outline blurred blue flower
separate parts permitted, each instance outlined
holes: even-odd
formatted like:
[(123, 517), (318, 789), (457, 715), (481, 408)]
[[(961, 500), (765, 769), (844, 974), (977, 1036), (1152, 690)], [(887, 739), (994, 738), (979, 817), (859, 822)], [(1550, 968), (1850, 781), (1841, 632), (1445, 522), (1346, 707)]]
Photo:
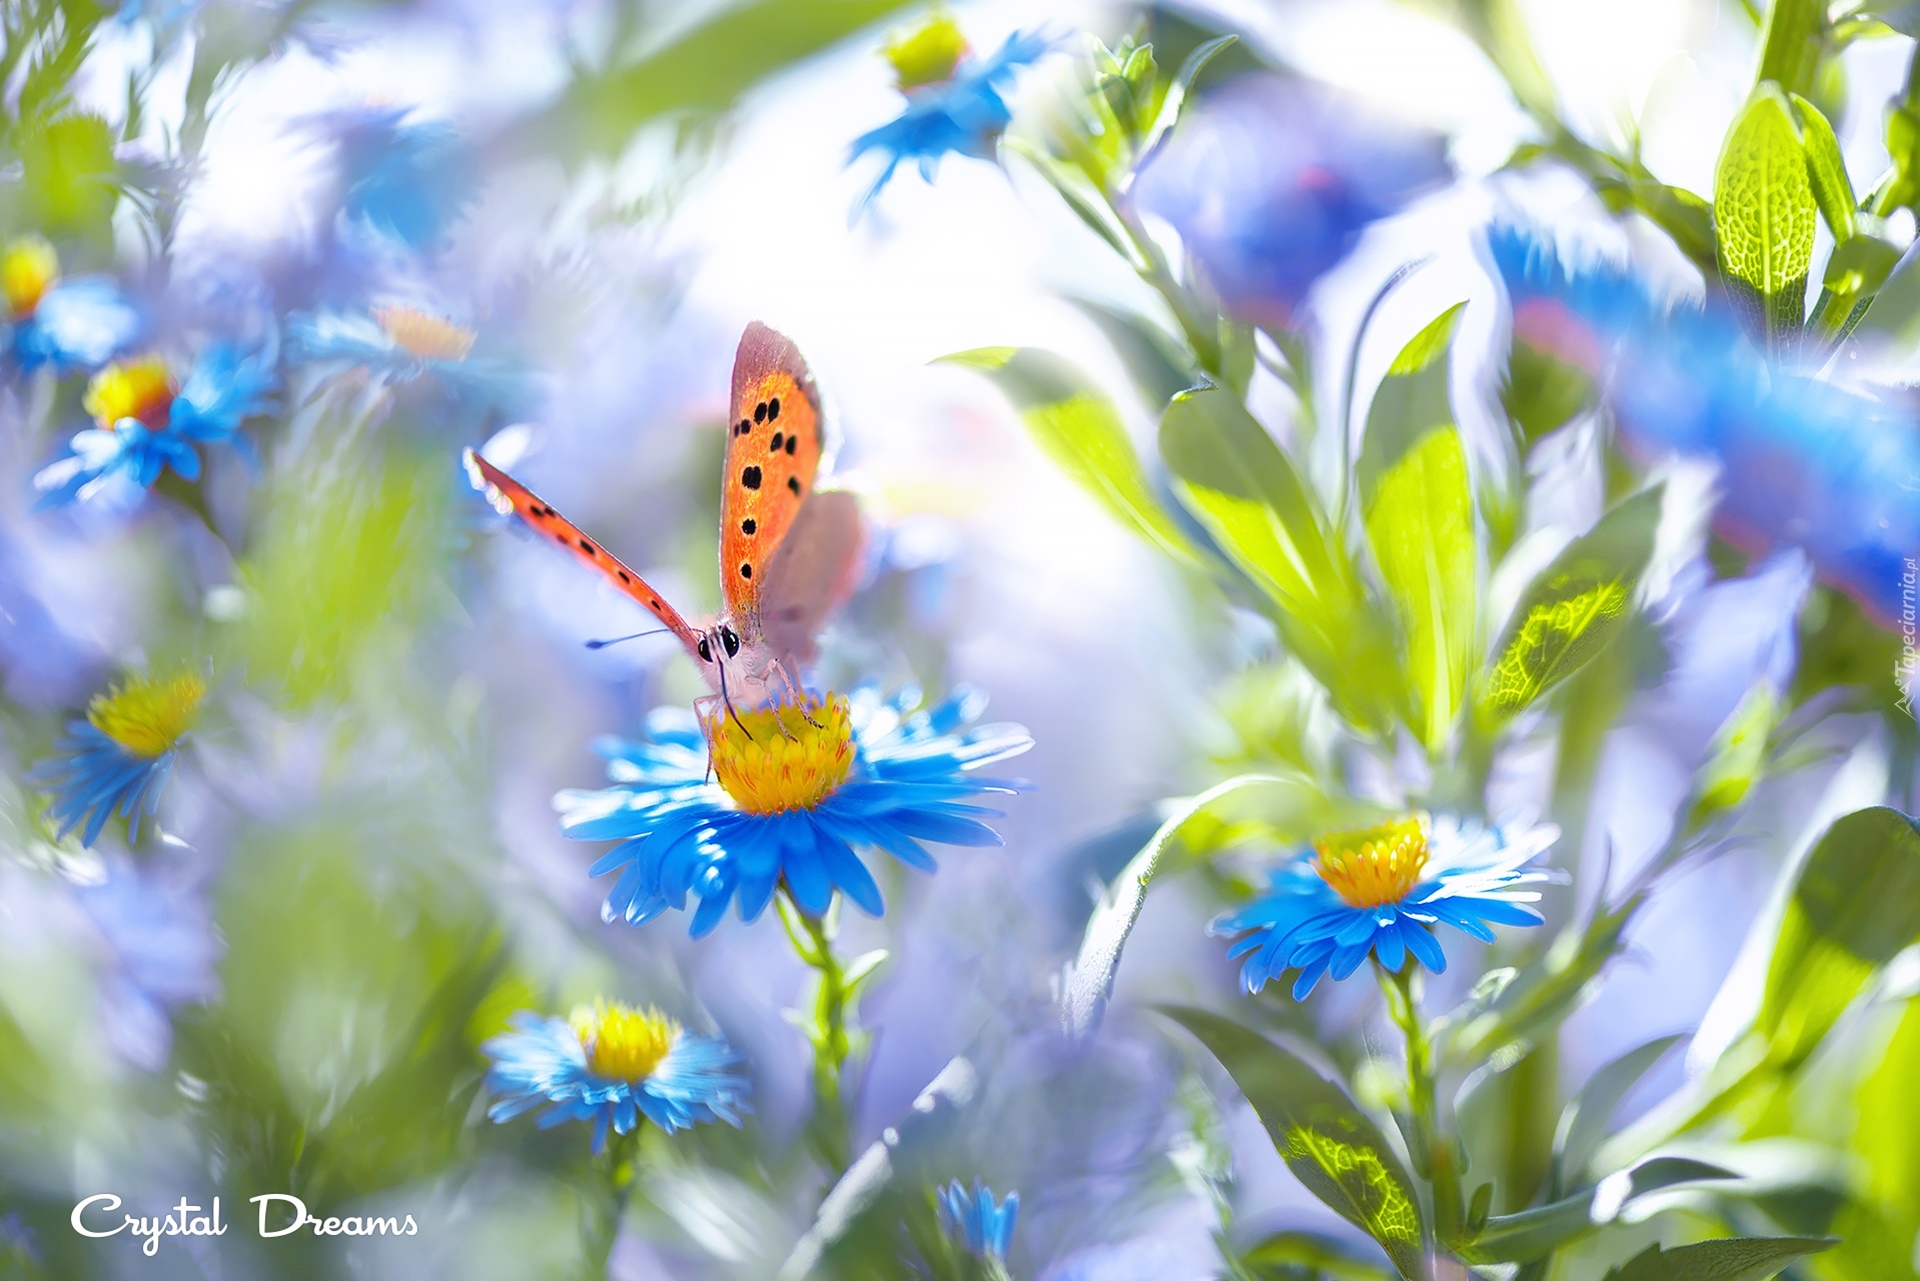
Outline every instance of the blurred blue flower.
[(272, 345), (246, 353), (232, 344), (218, 343), (206, 348), (178, 388), (166, 360), (154, 355), (106, 366), (92, 381), (82, 404), (100, 425), (72, 436), (69, 453), (34, 476), (34, 487), (44, 492), (36, 506), (55, 506), (86, 499), (117, 478), (146, 490), (168, 466), (187, 481), (198, 479), (202, 467), (197, 445), (226, 443), (251, 458), (251, 447), (237, 432), (244, 419), (268, 409), (268, 394), (277, 384)]
[(521, 388), (519, 372), (500, 360), (471, 356), (477, 335), (473, 329), (408, 306), (383, 304), (366, 314), (326, 311), (289, 316), (287, 323), (289, 358), (296, 363), (363, 369), (382, 380), (404, 385), (429, 374), (456, 401), (477, 404), (495, 403), (510, 399)]
[(578, 1008), (566, 1019), (521, 1012), (510, 1021), (516, 1030), (490, 1039), (480, 1049), (495, 1061), (486, 1078), (487, 1089), (498, 1098), (487, 1115), (501, 1124), (538, 1107), (551, 1104), (537, 1122), (544, 1130), (571, 1120), (593, 1120), (595, 1152), (604, 1150), (609, 1128), (623, 1135), (633, 1130), (642, 1115), (668, 1133), (703, 1122), (723, 1121), (738, 1127), (740, 1114), (751, 1110), (747, 1099), (750, 1083), (735, 1071), (742, 1060), (723, 1040), (692, 1035), (657, 1011), (604, 1002)]
[(1903, 567), (1920, 543), (1920, 415), (1905, 401), (1881, 399), (1782, 367), (1758, 352), (1726, 309), (1682, 302), (1665, 309), (1625, 269), (1597, 263), (1568, 268), (1551, 241), (1519, 228), (1497, 227), (1487, 237), (1493, 260), (1513, 300), (1515, 334), (1600, 376), (1627, 452), (1649, 460), (1672, 452), (1711, 459), (1720, 466), (1720, 495), (1714, 518), (1714, 532), (1756, 557), (1788, 545), (1805, 549), (1823, 580), (1846, 592), (1889, 627), (1900, 615)]
[(1239, 936), (1229, 949), (1229, 957), (1245, 956), (1241, 985), (1251, 994), (1291, 967), (1300, 971), (1292, 989), (1295, 999), (1304, 999), (1330, 969), (1335, 981), (1349, 977), (1371, 954), (1388, 970), (1397, 973), (1410, 953), (1435, 974), (1445, 970), (1446, 958), (1432, 928), (1443, 922), (1486, 942), (1495, 938), (1487, 924), (1536, 925), (1544, 918), (1522, 904), (1539, 900), (1539, 892), (1517, 888), (1555, 880), (1555, 872), (1527, 866), (1559, 838), (1553, 825), (1513, 828), (1463, 825), (1454, 817), (1415, 814), (1367, 829), (1329, 834), (1313, 842), (1315, 858), (1296, 857), (1272, 872), (1268, 892), (1243, 909), (1216, 919), (1209, 933)]
[(1369, 224), (1402, 208), (1415, 196), (1450, 177), (1443, 140), (1434, 135), (1370, 118), (1352, 103), (1297, 81), (1264, 74), (1243, 77), (1213, 91), (1186, 112), (1163, 147), (1138, 172), (1130, 197), (1136, 208), (1172, 224), (1228, 312), (1255, 323), (1285, 324), (1316, 281), (1345, 257)]
[(154, 814), (178, 752), (179, 742), (196, 720), (205, 691), (204, 682), (190, 672), (165, 680), (137, 677), (92, 700), (87, 717), (69, 722), (66, 733), (56, 742), (57, 755), (31, 769), (28, 779), (51, 792), (50, 812), (62, 837), (84, 822), (81, 842), (90, 847), (115, 812), (130, 820), (130, 840), (136, 840), (141, 816)]
[(850, 164), (871, 149), (886, 156), (886, 165), (859, 205), (863, 210), (889, 182), (901, 161), (914, 160), (924, 180), (932, 182), (939, 160), (949, 152), (984, 159), (992, 159), (998, 139), (1011, 121), (1011, 112), (1001, 95), (1018, 68), (1033, 63), (1050, 50), (1053, 41), (1035, 32), (1015, 32), (984, 62), (955, 50), (956, 57), (942, 78), (920, 81), (896, 55), (895, 61), (908, 102), (899, 117), (860, 136), (853, 142), (847, 159)]
[(983, 820), (1000, 812), (964, 802), (977, 795), (1016, 792), (1017, 782), (971, 777), (971, 770), (1028, 751), (1033, 740), (1017, 724), (972, 725), (984, 707), (984, 696), (965, 690), (918, 712), (919, 691), (909, 687), (884, 700), (874, 686), (862, 686), (847, 696), (795, 707), (731, 713), (717, 709), (702, 724), (678, 709), (659, 709), (648, 718), (649, 742), (605, 740), (595, 746), (608, 760), (612, 789), (562, 792), (555, 799), (564, 832), (573, 839), (622, 842), (589, 869), (593, 877), (624, 869), (601, 909), (604, 920), (641, 924), (669, 909), (684, 909), (689, 892), (701, 899), (690, 928), (696, 938), (716, 928), (737, 891), (740, 919), (755, 920), (783, 882), (803, 911), (825, 913), (836, 888), (873, 916), (884, 912), (883, 896), (855, 850), (881, 849), (920, 871), (936, 868), (922, 841), (965, 846), (998, 845), (1001, 838)]
[(17, 365), (25, 371), (48, 365), (58, 374), (77, 369), (94, 370), (135, 340), (142, 326), (141, 314), (112, 281), (104, 277), (61, 278), (55, 248), (41, 236), (24, 236), (13, 241), (0, 256), (0, 292), (4, 293), (10, 330), (7, 343)]
[(996, 1206), (993, 1192), (977, 1177), (970, 1192), (955, 1179), (940, 1191), (940, 1204), (968, 1251), (977, 1256), (1005, 1261), (1020, 1204), (1018, 1192), (1010, 1192), (1002, 1203)]
[(344, 217), (415, 250), (433, 249), (475, 196), (479, 177), (472, 153), (452, 127), (440, 122), (406, 123), (410, 108), (369, 107), (361, 110), (334, 112), (318, 121), (333, 132), (338, 142), (342, 185), (341, 208)]
[(151, 1072), (165, 1067), (173, 1038), (168, 1013), (173, 1006), (211, 998), (219, 988), (215, 965), (220, 949), (206, 905), (193, 892), (123, 861), (111, 866), (103, 884), (76, 889), (76, 897), (109, 947), (112, 959), (102, 983), (103, 1019), (108, 1040), (124, 1059)]

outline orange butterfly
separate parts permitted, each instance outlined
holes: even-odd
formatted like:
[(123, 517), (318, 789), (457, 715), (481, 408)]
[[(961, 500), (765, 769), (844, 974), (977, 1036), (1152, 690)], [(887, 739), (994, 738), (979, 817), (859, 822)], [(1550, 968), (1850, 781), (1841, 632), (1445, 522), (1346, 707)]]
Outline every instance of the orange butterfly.
[(733, 367), (721, 510), (720, 555), (724, 610), (711, 624), (696, 628), (636, 574), (537, 496), (469, 448), (463, 455), (470, 478), (500, 513), (517, 515), (537, 532), (556, 541), (653, 614), (685, 646), (712, 690), (730, 708), (740, 703), (752, 708), (799, 692), (794, 673), (815, 656), (817, 632), (826, 615), (851, 591), (864, 539), (859, 509), (852, 493), (812, 489), (822, 450), (820, 400), (812, 379), (793, 342), (756, 321), (742, 335)]

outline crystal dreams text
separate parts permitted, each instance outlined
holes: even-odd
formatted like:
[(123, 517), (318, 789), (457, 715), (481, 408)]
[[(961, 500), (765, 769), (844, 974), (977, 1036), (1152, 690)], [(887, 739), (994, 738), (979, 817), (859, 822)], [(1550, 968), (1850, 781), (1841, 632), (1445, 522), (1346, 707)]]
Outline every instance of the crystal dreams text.
[[(149, 1257), (156, 1255), (161, 1236), (219, 1236), (228, 1232), (221, 1220), (220, 1198), (214, 1196), (209, 1214), (200, 1214), (202, 1207), (189, 1203), (184, 1196), (163, 1218), (125, 1215), (119, 1225), (106, 1229), (92, 1228), (83, 1223), (83, 1215), (98, 1204), (106, 1215), (119, 1209), (123, 1201), (116, 1195), (108, 1193), (92, 1195), (76, 1204), (69, 1219), (76, 1234), (92, 1238), (106, 1238), (126, 1232), (137, 1238), (145, 1238), (141, 1251)], [(310, 1214), (303, 1201), (291, 1195), (269, 1193), (248, 1199), (259, 1207), (258, 1234), (262, 1239), (285, 1236), (307, 1226), (315, 1235), (377, 1235), (410, 1236), (418, 1234), (418, 1225), (410, 1213), (403, 1218), (360, 1216), (318, 1218)], [(274, 1202), (286, 1203), (293, 1213), (292, 1221), (276, 1229), (269, 1226), (269, 1207)]]

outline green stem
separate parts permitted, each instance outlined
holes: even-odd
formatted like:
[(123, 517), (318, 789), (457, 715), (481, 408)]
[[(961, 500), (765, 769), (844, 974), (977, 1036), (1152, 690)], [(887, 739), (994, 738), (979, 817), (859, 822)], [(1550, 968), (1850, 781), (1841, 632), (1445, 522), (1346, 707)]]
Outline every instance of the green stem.
[(591, 1275), (611, 1278), (610, 1261), (617, 1240), (628, 1197), (634, 1184), (639, 1145), (638, 1129), (625, 1134), (610, 1134), (607, 1150), (595, 1159), (598, 1186), (590, 1203), (583, 1209), (586, 1220), (583, 1233)]
[(807, 1130), (808, 1141), (824, 1166), (837, 1173), (846, 1169), (851, 1159), (851, 1118), (844, 1091), (843, 1070), (853, 1044), (845, 1022), (848, 991), (845, 968), (833, 952), (832, 906), (824, 917), (805, 913), (783, 884), (777, 899), (781, 918), (798, 956), (817, 976), (809, 1019), (801, 1026), (812, 1047), (814, 1108)]
[(1406, 1045), (1408, 1101), (1412, 1122), (1415, 1167), (1429, 1180), (1433, 1199), (1433, 1229), (1440, 1245), (1450, 1247), (1465, 1237), (1465, 1219), (1460, 1172), (1452, 1143), (1440, 1125), (1434, 1051), (1419, 1009), (1419, 966), (1409, 957), (1396, 974), (1374, 963), (1392, 1018), (1403, 1034)]
[(1813, 87), (1821, 52), (1819, 39), (1825, 18), (1825, 0), (1774, 0), (1768, 14), (1762, 53), (1755, 82), (1770, 80), (1777, 82), (1785, 92), (1807, 94)]

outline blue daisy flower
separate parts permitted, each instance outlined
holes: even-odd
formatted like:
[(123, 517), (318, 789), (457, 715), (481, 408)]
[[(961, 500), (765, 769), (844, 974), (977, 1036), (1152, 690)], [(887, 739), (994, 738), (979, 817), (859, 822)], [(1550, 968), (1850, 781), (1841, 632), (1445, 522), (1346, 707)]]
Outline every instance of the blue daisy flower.
[(48, 507), (84, 500), (118, 478), (147, 490), (167, 467), (189, 481), (199, 479), (202, 463), (198, 446), (225, 442), (251, 458), (251, 449), (237, 431), (245, 418), (264, 412), (277, 381), (271, 345), (247, 353), (230, 344), (216, 343), (201, 354), (183, 383), (176, 384), (170, 366), (159, 355), (115, 363), (101, 370), (90, 383), (83, 404), (99, 426), (72, 436), (69, 455), (40, 470), (33, 483), (43, 494), (37, 506)]
[(748, 1104), (749, 1081), (736, 1071), (743, 1059), (722, 1040), (694, 1035), (658, 1011), (603, 1001), (576, 1009), (569, 1018), (545, 1017), (525, 1010), (511, 1018), (514, 1031), (491, 1038), (480, 1049), (495, 1061), (485, 1077), (488, 1090), (498, 1098), (487, 1115), (499, 1124), (546, 1105), (537, 1123), (544, 1130), (571, 1120), (593, 1121), (595, 1152), (604, 1150), (609, 1129), (626, 1135), (643, 1116), (668, 1133), (700, 1123), (722, 1121), (737, 1127)]
[(1371, 117), (1331, 91), (1271, 75), (1248, 75), (1211, 92), (1192, 109), (1135, 178), (1130, 198), (1138, 209), (1156, 215), (1175, 228), (1227, 311), (1255, 323), (1285, 324), (1316, 282), (1349, 254), (1365, 229), (1451, 176), (1442, 138)]
[(1292, 989), (1295, 999), (1304, 999), (1329, 970), (1336, 981), (1349, 977), (1371, 954), (1389, 971), (1398, 973), (1410, 953), (1435, 974), (1446, 970), (1446, 957), (1432, 928), (1442, 922), (1485, 942), (1495, 938), (1488, 924), (1535, 926), (1544, 918), (1523, 904), (1539, 900), (1541, 894), (1525, 887), (1559, 879), (1555, 871), (1528, 866), (1559, 838), (1552, 824), (1514, 828), (1464, 825), (1452, 817), (1415, 814), (1367, 829), (1329, 834), (1313, 842), (1315, 858), (1297, 858), (1273, 871), (1268, 892), (1240, 911), (1224, 915), (1211, 924), (1210, 934), (1239, 936), (1229, 949), (1229, 957), (1244, 956), (1242, 987), (1253, 994), (1288, 968), (1300, 971)]
[(1017, 724), (975, 725), (985, 697), (967, 690), (915, 712), (920, 693), (910, 687), (885, 700), (873, 686), (863, 686), (846, 696), (794, 706), (730, 713), (717, 709), (703, 724), (677, 709), (656, 710), (648, 722), (650, 742), (601, 741), (615, 788), (564, 792), (555, 798), (564, 833), (575, 839), (622, 842), (589, 869), (592, 876), (621, 872), (602, 909), (603, 919), (639, 924), (699, 897), (690, 932), (698, 938), (717, 926), (737, 894), (739, 918), (754, 921), (783, 883), (804, 912), (825, 913), (836, 889), (875, 917), (885, 910), (880, 890), (855, 850), (880, 849), (919, 871), (936, 869), (922, 841), (964, 846), (998, 845), (1002, 838), (983, 821), (1001, 812), (967, 803), (974, 796), (1019, 791), (1017, 782), (974, 777), (972, 770), (1028, 751), (1033, 741)]
[(410, 108), (375, 107), (331, 113), (319, 120), (334, 129), (338, 142), (342, 189), (341, 212), (349, 220), (416, 251), (436, 247), (472, 201), (480, 183), (473, 153), (453, 128), (439, 121), (407, 122)]
[(102, 277), (60, 278), (58, 258), (53, 246), (42, 237), (28, 236), (14, 240), (0, 256), (0, 292), (4, 293), (10, 330), (6, 341), (16, 364), (25, 371), (47, 366), (59, 375), (76, 369), (95, 370), (137, 339), (143, 324), (140, 312), (113, 281)]
[(82, 824), (82, 844), (92, 846), (109, 820), (116, 813), (130, 821), (130, 840), (137, 840), (140, 817), (154, 815), (183, 738), (197, 717), (206, 688), (200, 678), (188, 672), (167, 680), (135, 678), (93, 700), (86, 718), (72, 721), (56, 744), (58, 755), (33, 767), (28, 779), (51, 793), (50, 813), (62, 838)]
[(969, 1252), (976, 1256), (1004, 1261), (1015, 1225), (1019, 1204), (1018, 1192), (1010, 1192), (1002, 1204), (996, 1205), (993, 1192), (977, 1177), (970, 1192), (956, 1180), (949, 1183), (939, 1194), (941, 1207)]
[(288, 321), (289, 356), (293, 361), (324, 367), (364, 369), (380, 380), (402, 385), (430, 375), (455, 401), (477, 405), (508, 401), (520, 388), (519, 372), (500, 360), (470, 355), (477, 338), (475, 330), (409, 306), (384, 304), (365, 314), (326, 311), (292, 316)]
[(1722, 307), (1683, 302), (1665, 308), (1626, 269), (1602, 263), (1566, 267), (1551, 241), (1517, 228), (1496, 228), (1487, 236), (1490, 253), (1513, 302), (1515, 334), (1601, 378), (1624, 448), (1646, 460), (1676, 453), (1713, 460), (1721, 468), (1714, 531), (1755, 557), (1787, 545), (1804, 548), (1824, 581), (1850, 595), (1885, 626), (1894, 627), (1900, 615), (1903, 570), (1920, 540), (1920, 414), (1903, 398), (1877, 397), (1778, 366), (1748, 341), (1737, 320)]
[(897, 118), (858, 137), (849, 149), (848, 164), (872, 149), (886, 155), (886, 165), (862, 201), (863, 209), (881, 192), (903, 161), (914, 160), (924, 180), (933, 181), (939, 160), (949, 152), (988, 160), (993, 157), (998, 139), (1011, 121), (1011, 112), (1001, 95), (1019, 68), (1035, 62), (1052, 48), (1053, 40), (1034, 32), (1015, 32), (985, 61), (967, 56), (950, 20), (935, 20), (939, 35), (953, 34), (954, 38), (937, 42), (948, 52), (933, 65), (919, 55), (919, 37), (890, 49), (908, 104)]

